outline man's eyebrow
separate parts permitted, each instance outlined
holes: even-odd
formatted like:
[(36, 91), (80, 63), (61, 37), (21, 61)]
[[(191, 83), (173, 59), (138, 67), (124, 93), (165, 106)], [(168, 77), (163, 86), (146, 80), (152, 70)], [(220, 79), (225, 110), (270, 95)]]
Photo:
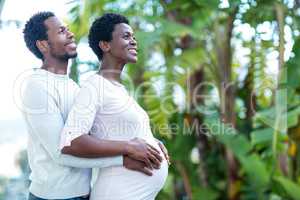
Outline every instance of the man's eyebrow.
[(122, 34), (127, 34), (134, 35), (134, 33), (129, 31), (126, 31)]
[(65, 25), (61, 25), (60, 27), (59, 25), (59, 29), (67, 29), (69, 27)]

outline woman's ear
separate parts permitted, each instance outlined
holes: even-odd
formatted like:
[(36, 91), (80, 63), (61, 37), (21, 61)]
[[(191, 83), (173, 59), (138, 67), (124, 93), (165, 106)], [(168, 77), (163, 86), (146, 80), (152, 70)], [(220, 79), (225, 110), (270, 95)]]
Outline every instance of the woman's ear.
[(104, 52), (108, 52), (110, 49), (110, 43), (106, 41), (100, 41), (99, 44), (100, 49)]
[(49, 48), (48, 42), (45, 40), (37, 40), (36, 43), (37, 48), (39, 49), (42, 54), (43, 52), (43, 54), (47, 52)]

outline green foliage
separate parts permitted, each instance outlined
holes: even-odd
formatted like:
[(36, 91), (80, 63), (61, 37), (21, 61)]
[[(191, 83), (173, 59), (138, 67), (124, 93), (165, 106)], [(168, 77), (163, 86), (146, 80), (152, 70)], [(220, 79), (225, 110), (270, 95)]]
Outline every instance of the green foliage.
[[(237, 162), (236, 170), (238, 177), (233, 188), (241, 200), (272, 199), (299, 199), (299, 183), (295, 181), (300, 175), (298, 170), (293, 168), (297, 162), (300, 166), (298, 149), (293, 151), (298, 153), (290, 154), (290, 143), (300, 141), (300, 124), (299, 120), (300, 110), (300, 78), (300, 39), (294, 36), (294, 47), (290, 57), (276, 76), (271, 77), (267, 72), (271, 67), (273, 71), (277, 66), (270, 67), (269, 53), (278, 53), (278, 31), (275, 4), (281, 4), (285, 15), (291, 16), (291, 22), (284, 24), (295, 32), (299, 31), (300, 18), (296, 11), (286, 1), (266, 0), (254, 0), (248, 1), (230, 0), (227, 6), (222, 7), (220, 1), (193, 0), (189, 1), (174, 0), (168, 1), (130, 1), (126, 3), (117, 0), (109, 1), (90, 0), (92, 1), (78, 1), (70, 12), (71, 30), (76, 33), (76, 40), (84, 42), (90, 24), (97, 16), (109, 11), (119, 12), (129, 18), (138, 40), (139, 60), (136, 65), (128, 65), (124, 71), (133, 79), (134, 88), (138, 88), (137, 99), (149, 115), (154, 136), (164, 141), (172, 159), (168, 180), (165, 187), (156, 199), (182, 199), (189, 195), (196, 199), (228, 199), (232, 191), (228, 190), (230, 163), (224, 152), (229, 149)], [(235, 118), (232, 124), (224, 124), (221, 119), (220, 92), (221, 80), (231, 77), (236, 93), (233, 97)], [(216, 99), (201, 99), (193, 106), (190, 88), (189, 77), (203, 68), (203, 77), (197, 78), (198, 84), (203, 82), (208, 83), (199, 95), (210, 96), (217, 91)], [(230, 76), (219, 66), (227, 59), (224, 53), (230, 51), (232, 55), (232, 63), (229, 67)], [(226, 46), (226, 37), (228, 33), (228, 23), (230, 18), (235, 18), (232, 37), (230, 41), (231, 46)], [(245, 39), (243, 33), (236, 30), (240, 25), (246, 25), (251, 28), (251, 38)], [(272, 29), (272, 33), (268, 38), (262, 29), (268, 23)], [(239, 43), (247, 51), (246, 60), (240, 55)], [(176, 88), (181, 88), (183, 102), (178, 103)], [(285, 156), (287, 163), (278, 162), (278, 154)], [(196, 108), (209, 108), (212, 113), (205, 113)], [(77, 78), (76, 67), (80, 60), (74, 66), (72, 76)], [(195, 123), (197, 120), (201, 126), (201, 132)], [(206, 137), (200, 137), (198, 132), (205, 133)], [(287, 174), (282, 170), (285, 166), (288, 170)], [(246, 71), (246, 78), (241, 77)], [(191, 192), (185, 189), (191, 187)], [(160, 57), (157, 62), (156, 56)], [(267, 93), (267, 88), (271, 93)]]
[(298, 89), (300, 85), (300, 81), (299, 79), (300, 73), (300, 69), (299, 65), (300, 61), (300, 47), (299, 49), (300, 42), (300, 38), (298, 38), (295, 42), (293, 50), (292, 49), (293, 56), (286, 64), (286, 68), (287, 74), (284, 75), (288, 77), (287, 84), (288, 86), (295, 89)]
[(262, 145), (271, 143), (272, 139), (273, 133), (274, 130), (271, 128), (264, 128), (262, 129), (258, 129), (252, 132), (251, 135), (251, 143), (253, 146), (262, 144), (264, 144)]
[[(241, 133), (237, 133), (233, 128), (221, 122), (217, 116), (211, 117), (207, 120), (208, 127), (212, 132), (216, 139), (222, 143), (230, 149), (238, 159), (243, 167), (243, 169), (247, 175), (252, 180), (252, 184), (256, 187), (257, 191), (263, 191), (267, 187), (269, 180), (270, 175), (267, 170), (265, 165), (256, 153), (251, 151), (253, 147), (251, 144)], [(216, 123), (220, 125), (219, 127), (225, 127), (214, 131), (211, 127), (216, 127)]]
[(300, 188), (299, 184), (296, 184), (290, 180), (284, 177), (274, 177), (274, 181), (278, 183), (285, 191), (287, 196), (292, 198), (294, 200), (299, 200), (300, 198)]
[(193, 192), (194, 196), (193, 195), (194, 199), (202, 199), (211, 200), (215, 200), (219, 198), (219, 194), (215, 191), (211, 189), (198, 187), (195, 187), (194, 190), (194, 194)]

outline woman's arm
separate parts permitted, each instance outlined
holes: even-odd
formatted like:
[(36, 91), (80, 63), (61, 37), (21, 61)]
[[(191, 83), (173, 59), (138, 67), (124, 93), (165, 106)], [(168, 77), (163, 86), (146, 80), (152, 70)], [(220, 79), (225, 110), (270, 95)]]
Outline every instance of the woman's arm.
[(75, 156), (90, 158), (122, 155), (126, 155), (135, 159), (145, 162), (148, 167), (155, 165), (159, 165), (162, 159), (159, 153), (160, 152), (140, 138), (129, 141), (115, 141), (99, 139), (88, 134), (93, 126), (97, 111), (101, 108), (102, 102), (100, 97), (104, 95), (103, 88), (101, 88), (100, 83), (90, 82), (86, 82), (84, 86), (80, 90), (69, 113), (64, 127), (61, 134), (61, 138), (60, 147), (63, 153)]
[(84, 134), (72, 140), (72, 141), (70, 146), (66, 146), (62, 148), (62, 153), (80, 157), (92, 158), (101, 157), (115, 156), (120, 155), (125, 155), (137, 160), (141, 161), (145, 163), (147, 167), (152, 168), (152, 167), (156, 168), (160, 166), (160, 162), (162, 161), (162, 157), (159, 155), (159, 151), (150, 145), (144, 140), (136, 138), (132, 140), (128, 141), (115, 141), (99, 139), (88, 134)]

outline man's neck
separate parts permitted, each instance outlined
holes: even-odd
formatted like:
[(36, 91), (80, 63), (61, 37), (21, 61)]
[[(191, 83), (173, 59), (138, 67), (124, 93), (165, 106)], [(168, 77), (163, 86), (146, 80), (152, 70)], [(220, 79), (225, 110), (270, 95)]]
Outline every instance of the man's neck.
[(43, 64), (41, 68), (53, 73), (56, 74), (66, 75), (67, 73), (68, 61), (51, 60), (44, 60)]

